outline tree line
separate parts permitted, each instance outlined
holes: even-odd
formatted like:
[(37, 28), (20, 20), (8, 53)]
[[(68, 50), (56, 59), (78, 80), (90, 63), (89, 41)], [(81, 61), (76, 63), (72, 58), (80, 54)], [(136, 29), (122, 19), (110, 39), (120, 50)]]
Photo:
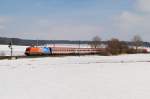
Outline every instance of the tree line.
[[(116, 38), (111, 38), (113, 39), (108, 40), (105, 46), (106, 53), (110, 55), (111, 55), (126, 54), (124, 53), (128, 54), (139, 53), (147, 53), (147, 50), (140, 48), (142, 46), (143, 42), (142, 38), (138, 35), (136, 35), (132, 38), (130, 46), (129, 44), (126, 43), (128, 42), (120, 41), (120, 40)], [(102, 41), (100, 37), (98, 36), (94, 36), (96, 37), (93, 37), (91, 42), (90, 44), (91, 48), (102, 48)]]

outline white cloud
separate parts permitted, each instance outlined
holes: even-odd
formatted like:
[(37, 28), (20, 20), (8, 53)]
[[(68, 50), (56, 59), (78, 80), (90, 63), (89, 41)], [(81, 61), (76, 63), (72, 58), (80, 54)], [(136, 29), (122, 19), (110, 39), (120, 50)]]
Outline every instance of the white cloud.
[[(60, 20), (52, 20), (53, 18), (40, 17), (30, 18), (24, 18), (26, 19), (13, 17), (12, 18), (11, 22), (7, 22), (1, 19), (0, 28), (0, 32), (1, 36), (14, 37), (32, 39), (65, 39), (74, 40), (78, 39), (79, 40), (85, 40), (90, 39), (95, 35), (99, 35), (102, 33), (103, 29), (100, 25), (88, 23), (77, 20), (71, 20), (67, 19), (63, 20), (59, 19)], [(5, 27), (5, 29), (1, 29)], [(2, 23), (4, 24), (1, 24)]]
[(136, 0), (136, 7), (135, 5), (136, 10), (128, 11), (124, 11), (119, 15), (116, 17), (114, 21), (115, 25), (115, 30), (120, 33), (121, 33), (121, 35), (122, 39), (126, 39), (130, 40), (132, 36), (138, 34), (142, 36), (144, 40), (149, 41), (150, 41), (149, 39), (150, 33), (150, 26), (149, 28), (150, 19), (149, 21), (150, 15), (150, 1), (148, 0)]
[(60, 26), (55, 26), (50, 28), (49, 30), (52, 32), (56, 32), (61, 33), (61, 32), (68, 33), (74, 32), (75, 33), (91, 33), (100, 32), (103, 30), (101, 28), (97, 26), (87, 25), (62, 25)]
[(122, 14), (117, 17), (116, 16), (115, 22), (116, 20), (116, 26), (119, 28), (117, 29), (121, 31), (119, 32), (127, 33), (133, 31), (138, 28), (141, 24), (142, 22), (143, 24), (143, 17), (133, 13), (125, 11), (125, 12), (122, 13)]
[(144, 40), (149, 41), (150, 41), (149, 39), (150, 27), (149, 28), (150, 19), (149, 21), (150, 15), (141, 15), (136, 13), (130, 12), (123, 12), (120, 16), (119, 15), (115, 21), (116, 23), (115, 22), (115, 27), (118, 32), (122, 34), (121, 36), (123, 39), (127, 39), (130, 40), (132, 36), (138, 34), (141, 35)]
[(5, 26), (1, 25), (0, 26), (0, 30), (5, 29)]
[(11, 18), (10, 17), (0, 16), (0, 23), (4, 23), (9, 22)]
[[(103, 30), (102, 27), (95, 25), (88, 25), (82, 24), (78, 25), (70, 24), (58, 24), (54, 25), (49, 25), (47, 29), (44, 28), (46, 27), (42, 28), (38, 28), (40, 29), (36, 31), (40, 33), (37, 35), (40, 35), (46, 38), (47, 39), (62, 39), (77, 40), (82, 40), (80, 39), (85, 40), (90, 39), (95, 35), (100, 35), (100, 32), (101, 34)], [(35, 30), (34, 32), (36, 32)]]
[(139, 11), (145, 12), (149, 13), (150, 11), (150, 0), (136, 0), (135, 8)]
[(7, 18), (5, 17), (0, 17), (0, 30), (5, 29), (5, 26), (7, 22)]
[(62, 32), (62, 37), (64, 34), (64, 38), (65, 36), (67, 40), (67, 38), (76, 39), (85, 39), (83, 40), (87, 39), (91, 39), (94, 35), (100, 35), (101, 32), (102, 34), (103, 29), (99, 26), (85, 25), (67, 25), (65, 26), (66, 25), (62, 26), (56, 27), (52, 29), (51, 33), (57, 33), (61, 35)]

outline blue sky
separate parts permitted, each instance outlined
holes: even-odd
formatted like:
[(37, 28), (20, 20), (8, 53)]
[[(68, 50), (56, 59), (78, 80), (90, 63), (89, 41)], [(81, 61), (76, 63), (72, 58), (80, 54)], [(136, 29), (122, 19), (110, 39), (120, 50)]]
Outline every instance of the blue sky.
[[(144, 19), (149, 16), (142, 10), (144, 9), (140, 5), (142, 0), (0, 0), (0, 36), (14, 37), (18, 37), (30, 39), (58, 39), (81, 40), (90, 40), (93, 36), (97, 35), (101, 37), (101, 38), (105, 40), (110, 38), (115, 37), (119, 38), (123, 40), (130, 40), (133, 35), (137, 34), (144, 33), (148, 36), (148, 30), (145, 31), (145, 25), (141, 29), (137, 31), (136, 28), (141, 26), (135, 24), (136, 20), (139, 21), (138, 17), (143, 17), (140, 13), (144, 13)], [(142, 38), (147, 40), (147, 36)], [(145, 0), (144, 4), (147, 4), (146, 0)], [(127, 26), (132, 24), (132, 26), (130, 27)], [(138, 33), (136, 32), (141, 31)]]
[(113, 13), (113, 12), (117, 12), (117, 11), (130, 8), (132, 2), (131, 1), (131, 0), (111, 0), (0, 0), (0, 9), (1, 15), (7, 15), (14, 16), (21, 15), (30, 16), (39, 15), (37, 16), (50, 15), (52, 13), (64, 13), (72, 11), (79, 12), (80, 10), (84, 11), (91, 10), (98, 11), (102, 11), (103, 14), (104, 12), (108, 10)]

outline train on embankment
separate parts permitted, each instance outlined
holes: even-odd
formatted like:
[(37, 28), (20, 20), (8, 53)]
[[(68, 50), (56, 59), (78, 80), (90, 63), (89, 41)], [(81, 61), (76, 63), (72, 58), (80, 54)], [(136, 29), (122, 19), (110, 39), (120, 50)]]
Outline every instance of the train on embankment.
[[(133, 47), (130, 47), (125, 49), (117, 48), (117, 49), (112, 47), (112, 48), (107, 47), (95, 48), (87, 46), (86, 47), (84, 46), (80, 47), (82, 46), (63, 46), (60, 45), (56, 46), (50, 47), (36, 46), (31, 46), (26, 48), (25, 53), (26, 56), (61, 56), (61, 55), (65, 56), (70, 55), (75, 55), (73, 56), (78, 55), (105, 55), (107, 56), (112, 55), (127, 54), (145, 53), (149, 53), (149, 50), (148, 49), (143, 47), (139, 47), (137, 50)], [(117, 54), (114, 54), (115, 53)]]
[(65, 47), (27, 47), (25, 51), (25, 55), (30, 56), (38, 56), (42, 55), (40, 56), (45, 55), (86, 55), (99, 54), (103, 55), (107, 53), (106, 52), (104, 48), (79, 48)]

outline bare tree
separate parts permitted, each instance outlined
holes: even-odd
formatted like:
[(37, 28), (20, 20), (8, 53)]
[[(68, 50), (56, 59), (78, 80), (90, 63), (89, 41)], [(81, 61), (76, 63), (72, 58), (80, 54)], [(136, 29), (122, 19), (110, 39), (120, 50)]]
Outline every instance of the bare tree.
[(95, 38), (94, 36), (90, 44), (91, 46), (91, 48), (99, 48), (101, 44), (101, 38), (99, 36), (95, 36)]
[(143, 42), (141, 37), (139, 35), (135, 35), (133, 38), (132, 42), (134, 47), (135, 47), (136, 52), (138, 52), (138, 48), (142, 45), (142, 41)]
[(115, 54), (120, 54), (121, 50), (121, 44), (119, 40), (115, 38), (112, 38), (109, 42), (108, 40), (107, 50), (110, 54), (117, 55)]
[(113, 55), (121, 54), (124, 53), (128, 53), (129, 49), (129, 48), (127, 44), (128, 43), (126, 43), (122, 41), (120, 41), (116, 38), (111, 38), (113, 39), (109, 40), (107, 44), (108, 44), (106, 48), (107, 52)]

